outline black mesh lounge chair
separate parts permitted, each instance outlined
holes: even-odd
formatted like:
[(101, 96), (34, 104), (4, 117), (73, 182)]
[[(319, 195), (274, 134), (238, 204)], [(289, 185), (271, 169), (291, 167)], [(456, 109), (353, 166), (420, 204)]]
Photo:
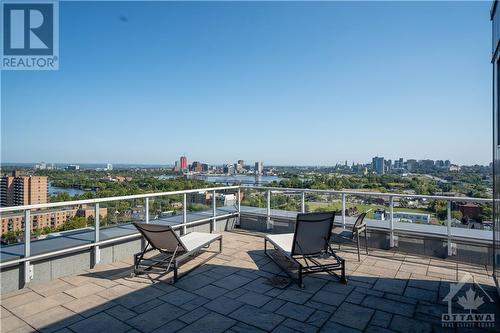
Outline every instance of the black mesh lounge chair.
[[(308, 213), (298, 214), (294, 233), (270, 235), (265, 235), (265, 253), (279, 265), (299, 286), (303, 287), (303, 275), (320, 272), (326, 272), (339, 278), (342, 283), (347, 283), (345, 272), (345, 260), (338, 256), (332, 249), (330, 245), (331, 232), (335, 215), (335, 212), (324, 212), (320, 213)], [(267, 242), (271, 243), (275, 250), (271, 255), (267, 248)], [(341, 271), (340, 276), (335, 273), (335, 271)]]
[(339, 232), (334, 231), (334, 241), (338, 243), (340, 249), (341, 242), (347, 241), (355, 243), (357, 247), (358, 261), (360, 261), (360, 234), (363, 233), (365, 242), (365, 246), (366, 254), (368, 254), (367, 237), (367, 228), (365, 218), (368, 212), (364, 212), (359, 215), (356, 220), (353, 226), (352, 230), (343, 229)]
[[(222, 250), (222, 235), (216, 234), (196, 232), (192, 232), (180, 237), (174, 231), (169, 225), (138, 223), (132, 223), (147, 241), (143, 251), (134, 255), (134, 275), (141, 274), (147, 272), (157, 272), (166, 274), (173, 269), (174, 275), (174, 283), (180, 278), (178, 271), (179, 266), (183, 261), (187, 260), (197, 254), (201, 249), (206, 248), (214, 241), (219, 241), (219, 254)], [(152, 258), (144, 258), (145, 254), (154, 250), (160, 251), (160, 255)], [(193, 269), (204, 263), (204, 261), (191, 268)], [(184, 275), (190, 272), (189, 271), (183, 274)]]

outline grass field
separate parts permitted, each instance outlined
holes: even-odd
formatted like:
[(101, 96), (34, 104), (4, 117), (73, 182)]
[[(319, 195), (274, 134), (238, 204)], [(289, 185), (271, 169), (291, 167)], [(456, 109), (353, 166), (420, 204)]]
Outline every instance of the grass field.
[[(341, 201), (337, 201), (333, 202), (328, 202), (330, 203), (322, 202), (309, 202), (305, 204), (309, 209), (309, 211), (315, 211), (319, 209), (336, 210), (341, 210)], [(358, 212), (363, 212), (372, 209), (367, 216), (369, 218), (373, 218), (373, 212), (378, 208), (382, 209), (389, 210), (389, 207), (378, 205), (361, 204), (353, 203), (346, 202), (346, 208), (357, 207)], [(420, 209), (395, 207), (394, 210), (396, 212), (409, 212), (430, 214), (432, 218), (434, 214), (426, 210)]]

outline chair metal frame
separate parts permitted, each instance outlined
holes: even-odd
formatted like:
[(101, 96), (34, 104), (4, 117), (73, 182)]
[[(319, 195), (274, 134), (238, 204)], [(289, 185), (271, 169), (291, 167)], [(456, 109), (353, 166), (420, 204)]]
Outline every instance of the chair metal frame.
[[(202, 265), (212, 258), (212, 256), (202, 261), (198, 264), (194, 266), (184, 273), (181, 276), (178, 271), (182, 263), (195, 256), (204, 248), (208, 248), (210, 244), (216, 241), (219, 241), (219, 251), (214, 253), (222, 253), (222, 235), (219, 235), (215, 238), (189, 251), (186, 250), (184, 245), (173, 229), (169, 226), (165, 226), (166, 228), (160, 231), (154, 231), (148, 230), (148, 232), (158, 233), (165, 232), (172, 232), (177, 239), (178, 243), (173, 251), (167, 251), (154, 247), (142, 229), (142, 225), (147, 225), (149, 224), (133, 222), (133, 224), (139, 231), (146, 241), (146, 244), (141, 252), (134, 254), (134, 269), (133, 276), (149, 273), (160, 273), (167, 274), (173, 270), (174, 274), (173, 284), (181, 278), (188, 274), (196, 268)], [(159, 251), (162, 258), (144, 258), (144, 255), (152, 251)]]
[[(352, 237), (346, 237), (336, 233), (334, 238), (338, 238), (352, 242), (356, 242), (357, 249), (358, 261), (360, 261), (360, 233), (364, 232), (365, 248), (366, 254), (368, 255), (367, 229), (365, 218), (368, 212), (368, 211), (359, 214), (352, 228)], [(339, 250), (341, 246), (341, 242), (338, 242)], [(356, 240), (353, 238), (356, 237)]]
[[(316, 213), (306, 213), (298, 214), (294, 233), (291, 253), (289, 254), (282, 251), (280, 247), (267, 238), (264, 239), (264, 253), (269, 257), (296, 283), (301, 287), (304, 287), (303, 280), (304, 275), (321, 272), (325, 272), (339, 279), (341, 283), (347, 284), (347, 281), (345, 271), (345, 260), (336, 254), (330, 245), (331, 231), (335, 216), (335, 212), (332, 212), (332, 217), (330, 223), (328, 235), (324, 239), (324, 245), (321, 251), (314, 253), (303, 254), (301, 247), (297, 240), (298, 223), (306, 223), (311, 221), (301, 221), (300, 216), (305, 215), (318, 214)], [(269, 253), (267, 243), (268, 242), (273, 246), (275, 250), (283, 254), (283, 256), (298, 266), (298, 278), (294, 277), (290, 271), (285, 267), (274, 257)], [(325, 258), (332, 258), (333, 256), (335, 262), (330, 264), (322, 264), (316, 259), (320, 257)], [(335, 271), (340, 271), (340, 277)], [(300, 252), (298, 254), (296, 246)], [(304, 264), (298, 261), (302, 260)]]

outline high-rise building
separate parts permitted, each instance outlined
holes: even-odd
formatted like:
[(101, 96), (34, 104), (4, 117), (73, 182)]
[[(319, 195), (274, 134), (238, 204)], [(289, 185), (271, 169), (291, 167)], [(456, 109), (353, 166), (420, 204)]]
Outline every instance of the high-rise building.
[(181, 170), (187, 170), (188, 168), (188, 164), (187, 157), (185, 156), (181, 156), (180, 159), (180, 166)]
[(110, 171), (113, 170), (113, 165), (109, 163), (107, 163), (106, 166), (106, 170)]
[(69, 165), (65, 168), (68, 170), (79, 170), (80, 168), (80, 166), (78, 165)]
[(204, 163), (200, 166), (202, 166), (202, 172), (208, 172), (209, 170), (209, 165)]
[(175, 161), (174, 167), (173, 170), (175, 172), (179, 172), (181, 170), (180, 167), (180, 163), (179, 161)]
[(34, 176), (20, 175), (15, 171), (12, 176), (4, 176), (1, 178), (0, 193), (2, 207), (11, 206), (15, 206), (47, 203), (48, 195), (48, 181), (46, 176)]
[(372, 160), (372, 170), (378, 174), (384, 174), (385, 172), (385, 162), (384, 157), (373, 157)]
[(408, 159), (406, 165), (407, 163), (407, 169), (408, 171), (412, 171), (418, 168), (418, 164), (417, 160), (413, 159)]
[(191, 171), (196, 172), (202, 172), (202, 163), (197, 161), (193, 162), (191, 167)]
[(262, 174), (263, 172), (263, 162), (255, 162), (255, 173), (258, 174)]

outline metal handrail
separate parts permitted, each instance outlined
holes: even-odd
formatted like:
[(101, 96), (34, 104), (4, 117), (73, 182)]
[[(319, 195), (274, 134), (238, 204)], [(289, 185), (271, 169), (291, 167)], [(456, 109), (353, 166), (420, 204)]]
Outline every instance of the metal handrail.
[(151, 193), (132, 195), (112, 197), (89, 199), (51, 203), (42, 204), (38, 204), (19, 206), (4, 207), (0, 208), (0, 213), (32, 209), (39, 209), (48, 208), (69, 206), (73, 206), (85, 204), (92, 204), (115, 201), (148, 198), (163, 196), (168, 196), (172, 195), (183, 194), (196, 193), (202, 191), (218, 191), (232, 189), (238, 189), (240, 186), (227, 186), (223, 187), (219, 187), (203, 188), (186, 190), (174, 191), (155, 193)]
[(394, 193), (372, 192), (357, 191), (335, 190), (308, 189), (304, 188), (290, 188), (272, 187), (248, 185), (241, 185), (241, 188), (248, 188), (260, 190), (269, 190), (279, 192), (295, 192), (299, 193), (303, 192), (310, 193), (335, 194), (343, 194), (357, 196), (370, 196), (383, 197), (406, 198), (431, 199), (432, 200), (457, 201), (465, 202), (486, 203), (493, 203), (493, 198), (484, 198), (462, 197), (444, 196), (428, 195), (408, 194)]

